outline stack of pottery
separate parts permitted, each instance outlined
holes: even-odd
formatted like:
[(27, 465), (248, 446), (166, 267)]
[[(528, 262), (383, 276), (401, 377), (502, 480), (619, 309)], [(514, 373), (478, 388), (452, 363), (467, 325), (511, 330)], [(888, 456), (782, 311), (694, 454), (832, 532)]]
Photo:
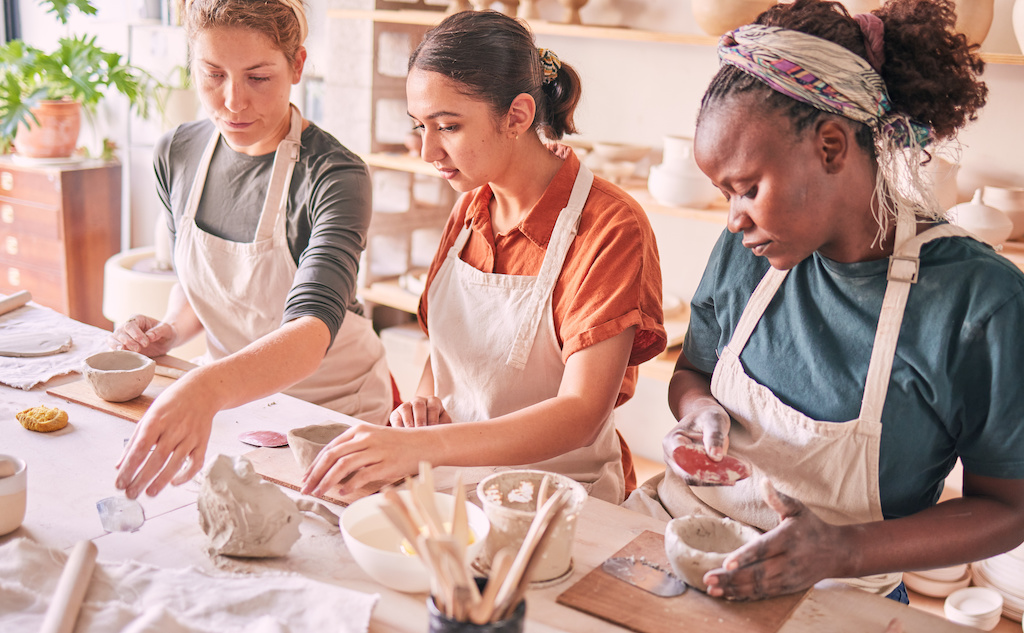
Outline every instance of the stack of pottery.
[(945, 598), (955, 591), (967, 587), (971, 581), (971, 574), (968, 564), (960, 564), (955, 566), (904, 573), (903, 578), (907, 588), (926, 596)]
[(983, 201), (983, 189), (977, 189), (970, 203), (961, 203), (949, 209), (947, 216), (950, 222), (959, 226), (974, 234), (977, 238), (993, 246), (1000, 245), (1008, 239), (1013, 231), (1014, 225), (1008, 216), (997, 208), (986, 205)]
[(662, 164), (651, 167), (648, 182), (648, 189), (657, 202), (665, 205), (703, 209), (719, 198), (720, 194), (717, 189), (699, 168), (693, 158), (693, 142), (690, 138), (671, 136), (665, 136), (664, 141), (664, 156)]
[(991, 588), (1003, 596), (1002, 615), (1017, 621), (1021, 621), (1024, 614), (1024, 546), (1019, 546), (1009, 552), (980, 561), (971, 564), (975, 586)]

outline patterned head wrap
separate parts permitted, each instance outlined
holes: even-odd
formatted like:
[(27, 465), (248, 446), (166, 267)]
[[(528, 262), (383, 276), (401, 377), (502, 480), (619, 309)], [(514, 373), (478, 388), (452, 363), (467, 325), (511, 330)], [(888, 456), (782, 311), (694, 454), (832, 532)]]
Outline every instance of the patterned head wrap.
[(543, 84), (549, 84), (557, 79), (558, 72), (561, 67), (561, 62), (554, 52), (546, 48), (537, 48), (540, 59), (543, 72)]
[(842, 116), (866, 125), (872, 129), (879, 169), (876, 190), (877, 205), (875, 215), (880, 227), (879, 240), (886, 234), (889, 222), (902, 205), (937, 218), (943, 216), (931, 192), (931, 186), (923, 182), (920, 167), (925, 158), (924, 147), (932, 141), (931, 129), (893, 110), (884, 81), (868, 62), (848, 49), (825, 39), (798, 31), (770, 26), (751, 24), (739, 28), (721, 37), (718, 50), (721, 63), (734, 66), (760, 80), (776, 91), (820, 110)]

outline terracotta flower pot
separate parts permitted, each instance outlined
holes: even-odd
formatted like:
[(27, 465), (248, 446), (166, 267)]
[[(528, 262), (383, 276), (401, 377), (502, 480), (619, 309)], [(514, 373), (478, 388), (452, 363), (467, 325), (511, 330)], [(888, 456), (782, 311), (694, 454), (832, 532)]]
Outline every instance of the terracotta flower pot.
[(751, 23), (761, 12), (776, 4), (776, 0), (692, 0), (692, 8), (695, 20), (701, 29), (710, 35), (719, 36), (740, 26)]
[(81, 104), (75, 101), (60, 100), (58, 101), (41, 101), (32, 111), (39, 123), (30, 122), (30, 126), (20, 125), (14, 139), (17, 154), (32, 158), (63, 158), (70, 157), (76, 148), (81, 125)]

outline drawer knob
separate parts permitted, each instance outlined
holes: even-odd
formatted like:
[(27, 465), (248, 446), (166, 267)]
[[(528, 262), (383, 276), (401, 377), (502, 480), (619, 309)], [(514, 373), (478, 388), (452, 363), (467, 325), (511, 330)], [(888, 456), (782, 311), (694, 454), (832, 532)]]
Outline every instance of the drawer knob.
[(7, 281), (9, 286), (16, 287), (20, 286), (21, 282), (20, 275), (20, 269), (13, 267), (9, 267), (7, 271)]
[(4, 171), (0, 173), (0, 189), (7, 191), (11, 191), (14, 187), (14, 177), (12, 172)]
[(2, 204), (0, 207), (0, 221), (7, 224), (12, 224), (14, 221), (14, 209), (12, 205), (6, 204)]
[(13, 256), (18, 254), (18, 239), (14, 236), (7, 236), (5, 240), (4, 246), (5, 250), (8, 254)]

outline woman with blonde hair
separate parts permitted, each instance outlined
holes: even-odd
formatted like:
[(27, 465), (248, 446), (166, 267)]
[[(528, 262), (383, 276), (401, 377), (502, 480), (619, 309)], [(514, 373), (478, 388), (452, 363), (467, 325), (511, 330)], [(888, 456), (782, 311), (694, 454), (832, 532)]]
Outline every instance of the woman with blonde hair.
[(155, 167), (159, 193), (173, 239), (174, 268), (179, 278), (163, 320), (136, 314), (112, 335), (111, 345), (156, 357), (204, 332), (209, 361), (179, 379), (156, 399), (140, 422), (120, 462), (116, 485), (133, 498), (143, 490), (154, 496), (170, 481), (180, 485), (202, 468), (214, 413), (281, 391), (378, 425), (386, 423), (394, 398), (382, 346), (355, 297), (357, 269), (371, 215), (369, 174), (361, 160), (325, 131), (306, 120), (290, 102), (290, 89), (300, 81), (307, 55), (303, 43), (308, 30), (302, 0), (191, 0), (184, 5), (184, 23), (190, 47), (190, 67), (196, 89), (209, 119), (183, 124), (163, 137), (156, 148)]

